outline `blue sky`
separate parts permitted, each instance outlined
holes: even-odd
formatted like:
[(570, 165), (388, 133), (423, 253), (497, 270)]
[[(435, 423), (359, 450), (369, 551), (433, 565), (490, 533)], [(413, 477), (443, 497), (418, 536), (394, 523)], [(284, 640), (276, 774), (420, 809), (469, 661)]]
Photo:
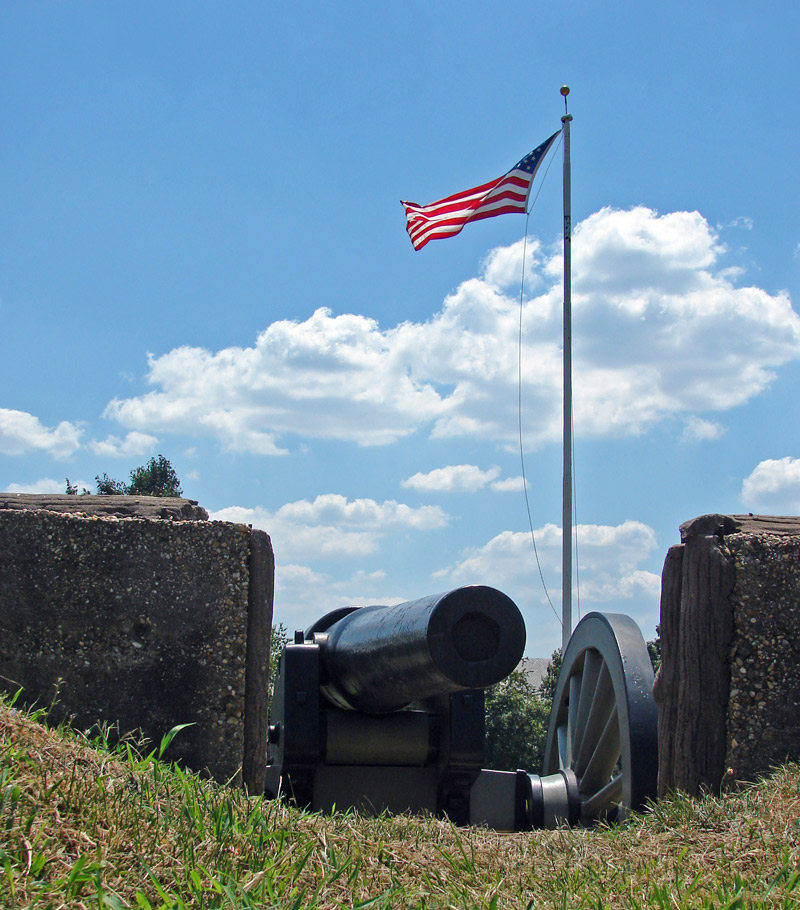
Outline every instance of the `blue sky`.
[[(797, 389), (800, 378), (800, 224), (797, 170), (800, 7), (784, 3), (571, 3), (569, 7), (519, 2), (193, 3), (36, 2), (0, 4), (0, 325), (0, 490), (63, 492), (66, 480), (93, 488), (98, 473), (126, 480), (130, 470), (161, 452), (175, 465), (186, 494), (221, 519), (249, 522), (270, 532), (276, 556), (276, 619), (295, 629), (346, 603), (394, 603), (469, 582), (495, 585), (517, 601), (527, 621), (529, 656), (546, 656), (560, 643), (560, 516), (561, 148), (541, 168), (527, 231), (520, 396), (517, 387), (523, 215), (484, 220), (415, 254), (405, 232), (401, 198), (425, 203), (499, 176), (560, 126), (562, 83), (571, 86), (576, 489), (580, 610), (629, 612), (651, 638), (657, 621), (660, 570), (682, 522), (705, 512), (800, 513)], [(539, 580), (521, 485), (517, 402), (520, 397), (531, 515), (548, 594)]]

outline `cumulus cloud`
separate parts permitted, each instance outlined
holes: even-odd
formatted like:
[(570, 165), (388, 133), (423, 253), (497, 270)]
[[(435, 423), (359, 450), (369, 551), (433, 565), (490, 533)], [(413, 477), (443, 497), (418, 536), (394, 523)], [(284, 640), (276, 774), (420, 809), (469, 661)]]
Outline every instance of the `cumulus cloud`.
[(524, 238), (509, 246), (494, 248), (486, 257), (482, 265), (482, 276), (488, 284), (501, 288), (518, 287), (523, 276), (523, 260), (525, 265), (525, 290), (530, 291), (542, 282), (541, 270), (544, 264), (542, 256), (543, 246), (539, 240), (531, 238)]
[(403, 601), (402, 597), (387, 596), (384, 589), (385, 573), (379, 570), (372, 572), (357, 571), (348, 577), (334, 579), (328, 574), (304, 565), (294, 564), (280, 564), (275, 580), (275, 622), (284, 624), (290, 634), (296, 629), (304, 629), (332, 610), (348, 606), (363, 606), (375, 604), (391, 605)]
[(421, 492), (474, 492), (483, 488), (499, 477), (500, 469), (496, 467), (483, 470), (474, 465), (451, 465), (441, 468), (435, 469), (427, 473), (417, 473), (403, 481), (401, 485), (406, 488), (411, 488)]
[(702, 410), (722, 411), (743, 403), (764, 389), (774, 377), (774, 367), (800, 356), (800, 320), (784, 292), (773, 296), (756, 287), (736, 287), (727, 275), (713, 269), (722, 250), (713, 231), (698, 213), (679, 212), (662, 216), (641, 207), (626, 213), (605, 209), (587, 219), (576, 230), (576, 245), (587, 245), (574, 278), (580, 290), (575, 310), (576, 344), (580, 352), (576, 360), (576, 425), (593, 434), (641, 432), (666, 415)]
[(726, 224), (720, 225), (719, 228), (735, 228), (750, 231), (753, 229), (754, 224), (752, 218), (748, 216), (738, 216)]
[[(523, 243), (489, 253), (479, 276), (464, 281), (428, 321), (382, 329), (374, 319), (320, 308), (304, 322), (278, 321), (265, 328), (252, 346), (215, 351), (184, 346), (149, 360), (147, 395), (110, 401), (105, 413), (126, 428), (144, 433), (176, 432), (215, 437), (225, 449), (271, 455), (286, 453), (288, 436), (347, 440), (362, 445), (385, 445), (419, 431), (436, 438), (472, 436), (510, 445), (518, 438), (517, 379), (521, 376), (526, 445), (558, 441), (561, 431), (561, 250), (528, 242), (527, 292), (522, 315), (522, 357), (518, 362), (520, 319), (518, 296)], [(659, 213), (639, 206), (626, 212), (605, 207), (576, 226), (573, 239), (574, 418), (576, 433), (598, 437), (639, 434), (665, 418), (724, 411), (752, 399), (772, 381), (779, 365), (800, 358), (800, 320), (787, 294), (738, 285), (741, 273), (719, 265), (724, 249), (715, 231), (698, 212)]]
[[(63, 494), (66, 488), (66, 484), (65, 480), (58, 480), (51, 478), (44, 478), (30, 483), (10, 483), (4, 488), (8, 493), (56, 494)], [(85, 485), (81, 480), (75, 485), (82, 490)]]
[(0, 453), (7, 455), (21, 455), (36, 451), (43, 452), (58, 459), (68, 458), (79, 449), (82, 430), (75, 424), (63, 420), (54, 428), (44, 426), (37, 417), (23, 411), (0, 408)]
[[(642, 568), (657, 547), (655, 533), (648, 525), (634, 521), (627, 521), (617, 526), (583, 524), (576, 528), (579, 558), (580, 600), (594, 608), (644, 597), (657, 607), (660, 588), (660, 576)], [(467, 551), (457, 563), (438, 574), (457, 584), (469, 584), (487, 578), (521, 603), (544, 600), (530, 532), (504, 531), (494, 537), (483, 546)], [(545, 580), (554, 579), (554, 588), (549, 589), (551, 597), (560, 601), (561, 529), (553, 524), (548, 524), (534, 532), (539, 561)]]
[(159, 388), (141, 397), (110, 402), (105, 413), (126, 426), (208, 434), (219, 437), (227, 449), (270, 455), (286, 453), (277, 440), (285, 434), (345, 439), (364, 445), (387, 444), (415, 431), (419, 423), (436, 418), (443, 400), (427, 380), (413, 378), (396, 337), (403, 327), (383, 334), (374, 320), (358, 315), (334, 316), (323, 307), (302, 323), (280, 321), (272, 324), (258, 338), (254, 348), (231, 348), (215, 353), (185, 346), (158, 358), (150, 356), (149, 383)]
[[(276, 573), (275, 618), (291, 630), (308, 626), (326, 612), (346, 605), (392, 604), (407, 599), (408, 593), (392, 591), (381, 568), (370, 572), (358, 567), (359, 561), (378, 552), (391, 541), (391, 535), (412, 529), (435, 530), (447, 524), (447, 514), (431, 507), (411, 509), (393, 502), (353, 501), (334, 494), (287, 504), (273, 512), (260, 508), (230, 507), (211, 514), (211, 519), (251, 524), (268, 532), (278, 544)], [(643, 523), (627, 521), (617, 526), (578, 525), (580, 597), (575, 600), (586, 609), (613, 609), (631, 614), (644, 630), (656, 626), (661, 576), (646, 568), (658, 545), (653, 530)], [(546, 654), (552, 647), (541, 643), (556, 640), (558, 619), (546, 608), (529, 532), (504, 531), (480, 546), (464, 552), (457, 562), (432, 574), (430, 591), (467, 584), (490, 584), (506, 592), (523, 610), (529, 629), (529, 653)], [(549, 523), (535, 532), (541, 565), (556, 610), (560, 609), (561, 529)], [(347, 575), (347, 560), (352, 560), (353, 572)]]
[(473, 465), (450, 465), (424, 473), (416, 473), (402, 482), (402, 487), (414, 489), (420, 492), (439, 493), (472, 493), (487, 487), (496, 492), (520, 492), (524, 488), (522, 476), (499, 479), (500, 469), (495, 466), (485, 470)]
[(450, 521), (447, 513), (437, 506), (425, 506), (414, 508), (391, 500), (380, 503), (370, 499), (349, 500), (338, 494), (327, 494), (316, 497), (314, 501), (303, 500), (285, 504), (273, 512), (262, 508), (228, 507), (210, 514), (211, 519), (252, 525), (266, 531), (281, 543), (281, 558), (293, 562), (300, 562), (312, 554), (318, 557), (363, 557), (378, 551), (382, 539), (390, 532), (400, 530), (428, 531), (444, 527)]
[(344, 496), (337, 494), (318, 495), (313, 502), (302, 500), (284, 505), (276, 513), (276, 517), (310, 525), (335, 524), (340, 527), (356, 527), (375, 531), (400, 528), (419, 530), (429, 530), (443, 527), (447, 522), (446, 514), (437, 506), (410, 507), (392, 500), (379, 503), (371, 499), (358, 499), (350, 502)]
[(330, 605), (326, 596), (324, 606), (319, 605), (321, 592), (327, 592), (332, 580), (327, 574), (315, 570), (307, 566), (290, 563), (286, 564), (281, 563), (275, 575), (274, 610), (274, 623), (283, 623), (290, 635), (297, 629), (305, 629), (327, 612), (343, 605), (338, 603)]
[(717, 422), (700, 418), (693, 415), (686, 420), (685, 426), (680, 441), (689, 443), (694, 442), (710, 441), (718, 438), (725, 434), (725, 428)]
[[(426, 506), (416, 509), (394, 501), (377, 502), (369, 499), (349, 500), (339, 494), (326, 494), (312, 501), (304, 500), (288, 503), (273, 512), (263, 508), (228, 507), (210, 514), (210, 519), (252, 525), (268, 532), (276, 543), (275, 620), (286, 624), (290, 632), (297, 628), (305, 628), (330, 610), (349, 605), (394, 604), (407, 598), (386, 591), (385, 573), (380, 569), (369, 571), (357, 567), (348, 576), (346, 559), (357, 562), (380, 551), (381, 545), (394, 533), (436, 531), (448, 524), (449, 516), (438, 507)], [(335, 575), (325, 569), (335, 559)]]
[(319, 557), (364, 557), (377, 551), (379, 542), (378, 536), (369, 531), (346, 529), (330, 525), (309, 525), (296, 522), (261, 508), (228, 507), (209, 514), (211, 519), (249, 524), (266, 531), (276, 539), (281, 541), (281, 558), (292, 561), (308, 558), (309, 554)]
[(524, 477), (520, 476), (505, 478), (491, 483), (491, 489), (496, 492), (505, 492), (515, 493), (524, 491), (525, 485)]
[(743, 482), (741, 494), (742, 501), (750, 511), (785, 515), (800, 513), (800, 458), (787, 457), (762, 461)]
[(142, 455), (152, 451), (158, 442), (157, 438), (147, 434), (136, 431), (131, 431), (123, 439), (110, 434), (104, 441), (92, 440), (88, 446), (95, 455), (113, 457)]

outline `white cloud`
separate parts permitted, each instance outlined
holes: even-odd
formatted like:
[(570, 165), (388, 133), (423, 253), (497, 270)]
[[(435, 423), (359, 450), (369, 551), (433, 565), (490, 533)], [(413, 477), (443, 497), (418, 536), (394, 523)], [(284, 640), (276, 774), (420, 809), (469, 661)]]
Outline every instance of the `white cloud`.
[(497, 478), (500, 472), (500, 468), (494, 467), (484, 470), (474, 465), (452, 465), (441, 468), (435, 469), (427, 473), (417, 473), (402, 482), (403, 488), (410, 488), (423, 492), (474, 492), (486, 486)]
[(750, 399), (774, 379), (773, 368), (800, 355), (800, 321), (785, 293), (772, 296), (755, 287), (738, 288), (713, 267), (721, 251), (714, 234), (700, 214), (682, 212), (659, 216), (649, 209), (639, 208), (629, 212), (600, 211), (576, 228), (575, 246), (589, 245), (575, 273), (579, 299), (575, 307), (576, 343), (576, 425), (594, 434), (641, 432), (666, 415), (699, 410), (725, 410)]
[(721, 230), (727, 228), (741, 229), (751, 231), (754, 225), (752, 217), (747, 216), (739, 216), (724, 224), (719, 224), (718, 227)]
[(289, 562), (299, 562), (313, 554), (318, 557), (362, 557), (377, 552), (381, 541), (392, 530), (434, 530), (445, 526), (449, 519), (446, 512), (436, 506), (423, 506), (416, 509), (394, 501), (377, 502), (368, 498), (351, 501), (338, 494), (319, 495), (313, 502), (303, 500), (283, 505), (274, 512), (261, 508), (228, 507), (210, 514), (211, 519), (252, 525), (264, 530), (280, 543), (280, 558)]
[(419, 422), (434, 418), (441, 409), (441, 398), (428, 382), (413, 379), (395, 340), (402, 327), (384, 335), (373, 320), (354, 315), (335, 316), (322, 307), (303, 323), (280, 321), (272, 324), (258, 338), (254, 348), (230, 348), (214, 354), (198, 348), (179, 348), (161, 357), (150, 357), (149, 382), (161, 388), (142, 397), (110, 402), (105, 414), (138, 429), (156, 428), (218, 436), (227, 449), (265, 454), (284, 454), (276, 439), (286, 433), (351, 440), (363, 445), (387, 444), (415, 431)]
[(414, 508), (391, 500), (380, 503), (370, 499), (358, 499), (350, 502), (344, 496), (337, 494), (322, 494), (312, 502), (305, 500), (289, 503), (279, 508), (276, 514), (277, 518), (308, 524), (335, 524), (340, 527), (355, 527), (375, 530), (402, 528), (418, 530), (429, 530), (444, 527), (448, 521), (446, 513), (439, 506), (425, 506)]
[(275, 601), (274, 622), (284, 624), (290, 635), (296, 629), (305, 629), (333, 610), (348, 606), (363, 606), (375, 604), (391, 605), (403, 601), (400, 597), (385, 596), (385, 576), (382, 571), (366, 572), (359, 570), (349, 577), (335, 580), (325, 573), (303, 565), (293, 563), (277, 565), (275, 580)]
[(291, 563), (287, 564), (282, 563), (276, 567), (273, 623), (284, 623), (290, 636), (297, 629), (305, 629), (326, 613), (343, 604), (320, 603), (321, 593), (327, 591), (330, 585), (330, 578), (325, 574), (314, 570), (306, 566)]
[(122, 439), (116, 436), (110, 435), (103, 441), (93, 440), (88, 444), (91, 451), (96, 455), (112, 457), (143, 455), (151, 451), (158, 442), (157, 438), (147, 434), (136, 431), (131, 431)]
[[(65, 494), (66, 484), (65, 480), (58, 480), (51, 478), (43, 478), (39, 480), (31, 483), (10, 483), (5, 487), (5, 491), (11, 493), (54, 494)], [(81, 490), (86, 484), (79, 480), (76, 486)]]
[[(286, 453), (286, 436), (333, 438), (368, 445), (386, 445), (421, 429), (435, 438), (473, 436), (513, 445), (518, 433), (517, 380), (521, 373), (524, 433), (528, 447), (559, 440), (561, 432), (561, 252), (530, 241), (527, 285), (538, 292), (524, 303), (521, 368), (518, 359), (520, 321), (518, 290), (522, 243), (491, 251), (480, 276), (464, 281), (426, 323), (405, 323), (386, 330), (364, 315), (335, 315), (323, 307), (303, 322), (277, 321), (260, 334), (252, 347), (216, 351), (182, 347), (149, 359), (149, 394), (110, 402), (105, 413), (123, 426), (146, 433), (174, 432), (215, 437), (225, 449), (271, 455)], [(573, 241), (574, 408), (576, 433), (600, 437), (639, 434), (665, 418), (724, 411), (747, 401), (773, 381), (776, 367), (800, 357), (800, 320), (785, 292), (772, 295), (757, 287), (738, 287), (741, 272), (716, 266), (724, 249), (710, 226), (698, 212), (659, 213), (639, 206), (627, 212), (604, 208), (576, 226)]]
[[(358, 566), (359, 561), (375, 553), (397, 530), (440, 527), (446, 516), (442, 512), (438, 521), (431, 523), (429, 511), (397, 508), (397, 503), (351, 502), (335, 494), (312, 501), (290, 503), (273, 512), (234, 506), (211, 514), (211, 519), (251, 524), (270, 533), (275, 546), (276, 566), (275, 621), (284, 623), (290, 631), (306, 627), (331, 610), (350, 605), (391, 604), (406, 600), (409, 595), (392, 591), (382, 570), (368, 571)], [(580, 589), (575, 599), (575, 609), (609, 609), (631, 614), (645, 632), (657, 622), (661, 577), (646, 567), (658, 547), (653, 530), (640, 522), (627, 521), (618, 526), (578, 525)], [(529, 632), (528, 654), (549, 654), (558, 638), (557, 620), (546, 607), (529, 533), (504, 531), (481, 546), (465, 552), (457, 563), (432, 574), (431, 591), (472, 583), (489, 584), (505, 592), (521, 607)], [(536, 531), (537, 549), (555, 609), (560, 609), (561, 530), (550, 523)], [(348, 558), (355, 569), (348, 577), (346, 567)]]
[[(657, 548), (654, 532), (648, 526), (630, 520), (618, 526), (579, 525), (580, 587), (573, 602), (576, 622), (580, 606), (584, 612), (595, 609), (629, 613), (647, 636), (658, 620), (660, 576), (644, 567)], [(356, 570), (348, 577), (341, 575), (341, 558), (336, 561), (336, 577), (320, 569), (314, 558), (321, 555), (318, 550), (309, 550), (310, 542), (298, 547), (286, 536), (291, 528), (278, 525), (269, 517), (262, 526), (280, 542), (276, 557), (275, 622), (283, 622), (289, 630), (306, 628), (329, 611), (349, 605), (394, 604), (408, 598), (388, 591), (384, 572)], [(481, 546), (465, 553), (458, 564), (434, 573), (430, 591), (472, 583), (489, 584), (502, 590), (516, 602), (524, 614), (529, 635), (526, 653), (541, 656), (549, 654), (560, 638), (558, 619), (546, 605), (533, 555), (530, 534), (505, 531)], [(536, 531), (537, 546), (555, 611), (560, 610), (560, 529), (550, 524)], [(254, 510), (230, 509), (211, 517), (232, 520), (259, 521), (267, 516)]]
[[(660, 587), (660, 576), (641, 568), (656, 550), (657, 544), (654, 530), (639, 522), (627, 521), (618, 526), (579, 525), (576, 530), (578, 545), (580, 592), (580, 600), (594, 608), (642, 597), (651, 601), (657, 609)], [(469, 550), (457, 564), (438, 574), (458, 584), (477, 583), (484, 579), (492, 579), (492, 583), (521, 603), (544, 600), (530, 532), (503, 531), (481, 547)], [(561, 528), (548, 524), (534, 532), (540, 565), (552, 599), (560, 602)]]
[(330, 525), (316, 526), (293, 522), (261, 508), (228, 507), (209, 514), (211, 519), (249, 524), (266, 531), (279, 543), (279, 555), (282, 560), (296, 561), (313, 554), (317, 557), (363, 557), (373, 553), (378, 549), (378, 536), (369, 531), (347, 530)]
[(720, 438), (726, 431), (724, 427), (717, 422), (704, 419), (694, 416), (690, 416), (686, 421), (684, 429), (680, 441), (689, 443), (694, 442), (711, 441)]
[(537, 270), (543, 265), (541, 241), (530, 238), (524, 238), (507, 247), (494, 248), (486, 257), (482, 266), (482, 274), (485, 281), (489, 284), (499, 288), (519, 287), (523, 268), (523, 252), (525, 267), (525, 288), (529, 291), (543, 280)]
[(743, 482), (741, 494), (742, 501), (750, 511), (784, 515), (800, 513), (800, 458), (787, 457), (762, 461)]
[(524, 491), (525, 485), (524, 477), (518, 476), (495, 481), (491, 485), (491, 489), (497, 492), (508, 492), (515, 493)]
[(21, 455), (34, 451), (42, 451), (58, 459), (68, 458), (76, 452), (80, 446), (81, 429), (76, 425), (67, 421), (61, 421), (54, 429), (42, 425), (37, 417), (22, 411), (0, 408), (0, 453), (8, 455)]

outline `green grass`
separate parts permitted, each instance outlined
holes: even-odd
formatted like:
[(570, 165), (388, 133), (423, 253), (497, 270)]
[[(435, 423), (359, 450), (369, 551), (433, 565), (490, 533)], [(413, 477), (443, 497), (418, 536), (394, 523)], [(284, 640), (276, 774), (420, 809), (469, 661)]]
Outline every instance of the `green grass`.
[(800, 768), (788, 764), (762, 783), (722, 798), (664, 800), (622, 827), (502, 835), (486, 830), (458, 829), (440, 820), (407, 816), (369, 819), (346, 813), (330, 817), (303, 813), (211, 783), (158, 761), (159, 750), (144, 754), (129, 743), (109, 749), (103, 730), (84, 737), (63, 728), (48, 729), (41, 714), (29, 714), (0, 699), (0, 908), (17, 908), (311, 908), (502, 908), (506, 907), (605, 908), (721, 908), (800, 907)]

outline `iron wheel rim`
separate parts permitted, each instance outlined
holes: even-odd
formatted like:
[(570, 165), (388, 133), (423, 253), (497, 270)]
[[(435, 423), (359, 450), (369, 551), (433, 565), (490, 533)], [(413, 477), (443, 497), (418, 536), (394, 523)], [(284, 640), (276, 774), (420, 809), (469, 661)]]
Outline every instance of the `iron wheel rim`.
[(658, 713), (653, 696), (653, 671), (646, 645), (637, 624), (624, 614), (589, 613), (577, 626), (568, 643), (555, 689), (545, 750), (544, 774), (570, 769), (576, 775), (580, 797), (582, 823), (591, 824), (599, 820), (622, 821), (632, 811), (642, 809), (648, 800), (656, 796), (658, 767)]

